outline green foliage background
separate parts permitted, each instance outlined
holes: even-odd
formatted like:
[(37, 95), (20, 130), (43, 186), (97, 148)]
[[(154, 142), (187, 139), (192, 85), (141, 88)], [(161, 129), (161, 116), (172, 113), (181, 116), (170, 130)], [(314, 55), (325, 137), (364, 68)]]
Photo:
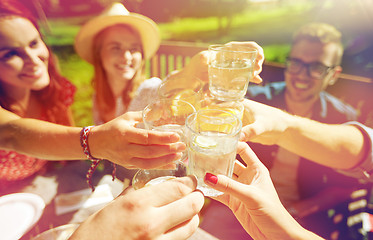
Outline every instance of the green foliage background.
[[(166, 23), (159, 23), (163, 40), (182, 41), (212, 43), (223, 43), (231, 41), (245, 41), (252, 40), (257, 42), (263, 47), (267, 61), (284, 62), (287, 54), (290, 48), (291, 35), (293, 31), (306, 22), (310, 20), (314, 6), (308, 2), (304, 3), (280, 6), (273, 8), (259, 9), (249, 8), (233, 17), (230, 27), (223, 31), (219, 28), (217, 17), (197, 18), (182, 18)], [(92, 101), (92, 88), (90, 83), (93, 73), (92, 67), (77, 56), (73, 48), (73, 44), (74, 38), (83, 22), (90, 17), (81, 17), (79, 18), (49, 19), (48, 23), (43, 25), (45, 40), (59, 59), (62, 73), (77, 86), (78, 90), (72, 108), (75, 120), (77, 126), (84, 126), (92, 124), (92, 117), (91, 113)], [(223, 18), (221, 19), (223, 23), (228, 20)]]

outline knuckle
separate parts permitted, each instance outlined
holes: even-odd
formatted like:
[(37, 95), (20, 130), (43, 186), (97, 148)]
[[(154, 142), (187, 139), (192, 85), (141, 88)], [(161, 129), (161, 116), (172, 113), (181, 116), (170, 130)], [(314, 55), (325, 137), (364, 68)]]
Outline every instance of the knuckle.
[(253, 128), (250, 128), (248, 132), (247, 137), (253, 138), (257, 136), (258, 136), (258, 133), (257, 129)]
[(137, 239), (142, 240), (150, 240), (155, 238), (153, 236), (156, 231), (157, 233), (157, 229), (158, 227), (156, 221), (147, 221), (147, 223), (142, 225), (138, 227), (137, 232)]
[(224, 181), (223, 186), (223, 192), (227, 192), (228, 190), (232, 188), (232, 186), (231, 181)]
[(179, 196), (184, 196), (192, 191), (189, 189), (188, 188), (180, 179), (175, 179), (174, 184), (174, 189), (175, 193)]
[(143, 145), (149, 145), (151, 136), (151, 133), (149, 131), (145, 131), (143, 132), (139, 135), (140, 139), (140, 141), (141, 141)]
[(190, 201), (189, 205), (189, 209), (191, 209), (194, 214), (196, 214), (200, 211), (201, 207), (201, 205), (200, 201), (194, 200), (196, 201)]
[(130, 212), (134, 212), (141, 207), (141, 205), (140, 201), (133, 201), (127, 200), (129, 201), (124, 201), (122, 204), (122, 208)]
[(145, 132), (143, 135), (143, 140), (145, 145), (148, 145), (150, 143), (150, 139), (149, 132)]

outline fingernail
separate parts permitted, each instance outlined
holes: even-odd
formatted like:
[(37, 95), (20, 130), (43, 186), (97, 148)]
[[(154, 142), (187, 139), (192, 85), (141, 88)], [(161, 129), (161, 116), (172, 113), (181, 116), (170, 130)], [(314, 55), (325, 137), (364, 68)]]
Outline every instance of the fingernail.
[(177, 153), (177, 158), (178, 160), (182, 158), (181, 157), (183, 156), (183, 153)]
[(215, 175), (210, 173), (206, 173), (205, 178), (205, 182), (206, 180), (209, 184), (210, 183), (214, 185), (217, 184), (218, 180), (218, 177)]
[(171, 141), (174, 141), (175, 142), (180, 140), (180, 136), (178, 134), (174, 133), (170, 136)]
[(186, 146), (185, 143), (183, 143), (181, 142), (178, 147), (177, 150), (182, 152), (186, 150)]

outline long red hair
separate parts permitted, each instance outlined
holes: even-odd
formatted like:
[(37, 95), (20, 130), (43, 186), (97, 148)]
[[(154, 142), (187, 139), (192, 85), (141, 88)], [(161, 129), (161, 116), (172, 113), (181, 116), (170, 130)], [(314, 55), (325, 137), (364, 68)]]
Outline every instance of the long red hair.
[[(93, 42), (93, 54), (94, 76), (92, 80), (92, 83), (95, 90), (96, 98), (96, 102), (100, 118), (106, 122), (112, 120), (107, 117), (114, 111), (116, 105), (114, 97), (109, 85), (105, 71), (103, 65), (101, 58), (100, 53), (102, 46), (103, 32), (106, 30), (104, 30), (97, 34)], [(122, 94), (122, 98), (124, 107), (127, 108), (131, 100), (134, 96), (137, 88), (141, 82), (145, 80), (144, 70), (145, 66), (145, 60), (143, 59), (141, 66), (133, 78), (129, 82), (126, 88)], [(134, 29), (127, 25), (123, 24), (125, 26), (131, 31), (135, 34), (139, 34)]]
[[(65, 90), (63, 86), (68, 80), (61, 75), (57, 66), (57, 59), (48, 47), (49, 54), (48, 67), (48, 71), (50, 78), (50, 84), (42, 90), (32, 91), (32, 92), (37, 98), (42, 106), (48, 121), (65, 125), (71, 125), (73, 124), (70, 113), (67, 106), (63, 102)], [(4, 17), (20, 17), (29, 20), (36, 28), (41, 36), (40, 30), (37, 22), (37, 18), (20, 2), (16, 0), (0, 0), (0, 19)], [(25, 115), (25, 110), (20, 108), (17, 104), (12, 104), (10, 97), (6, 95), (1, 85), (1, 78), (0, 81), (0, 106), (22, 117)]]

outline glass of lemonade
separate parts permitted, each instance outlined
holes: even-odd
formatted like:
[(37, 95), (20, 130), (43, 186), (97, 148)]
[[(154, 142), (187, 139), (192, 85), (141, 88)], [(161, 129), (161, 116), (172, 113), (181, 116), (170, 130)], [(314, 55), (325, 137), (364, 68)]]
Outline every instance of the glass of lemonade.
[[(185, 142), (185, 136), (184, 132), (186, 119), (188, 116), (196, 111), (192, 104), (182, 100), (172, 99), (158, 99), (144, 108), (142, 116), (145, 129), (167, 132), (175, 132), (180, 135), (181, 141)], [(187, 161), (187, 154), (185, 151), (180, 160), (175, 161), (173, 165), (163, 169), (140, 169), (135, 175), (132, 180), (132, 185), (136, 190), (146, 185), (159, 183), (172, 178), (186, 176), (187, 174), (187, 168), (184, 161)]]
[(243, 120), (244, 110), (243, 100), (229, 101), (225, 101), (219, 100), (215, 98), (210, 97), (206, 97), (201, 101), (200, 105), (200, 109), (217, 109), (227, 111), (236, 115), (241, 121)]
[(242, 126), (242, 122), (236, 115), (224, 110), (214, 109), (202, 109), (188, 116), (186, 123), (186, 132), (188, 159), (188, 173), (196, 176), (198, 180), (198, 188), (203, 192), (205, 196), (217, 196), (223, 193), (209, 187), (209, 186), (204, 183), (204, 177), (206, 173), (221, 174), (232, 177), (237, 145), (239, 136)]
[(166, 80), (162, 82), (158, 89), (158, 96), (161, 100), (166, 98), (170, 99), (183, 100), (188, 102), (194, 106), (197, 110), (199, 107), (199, 103), (203, 97), (203, 90), (204, 84), (199, 78), (195, 77), (178, 77), (180, 78)]
[(209, 90), (213, 96), (220, 100), (226, 101), (239, 100), (244, 98), (250, 80), (253, 76), (253, 70), (258, 51), (257, 49), (243, 46), (233, 45), (224, 45), (218, 44), (218, 45), (209, 45), (209, 63), (208, 67), (209, 81)]

